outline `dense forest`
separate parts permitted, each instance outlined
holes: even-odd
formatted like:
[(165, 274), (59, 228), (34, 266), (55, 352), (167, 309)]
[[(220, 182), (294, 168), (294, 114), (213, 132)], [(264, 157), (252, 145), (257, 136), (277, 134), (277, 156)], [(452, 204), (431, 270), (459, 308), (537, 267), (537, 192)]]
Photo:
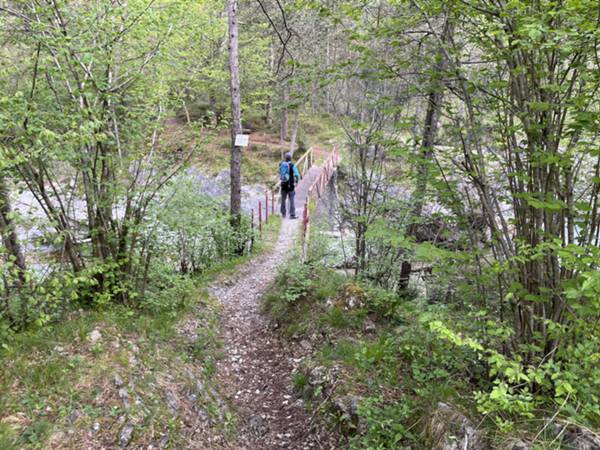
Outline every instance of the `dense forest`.
[[(0, 363), (0, 448), (397, 449), (600, 449), (600, 2), (596, 0), (0, 0)], [(298, 220), (278, 217), (279, 163), (289, 151), (302, 172), (297, 189)], [(248, 147), (235, 139), (249, 135)]]

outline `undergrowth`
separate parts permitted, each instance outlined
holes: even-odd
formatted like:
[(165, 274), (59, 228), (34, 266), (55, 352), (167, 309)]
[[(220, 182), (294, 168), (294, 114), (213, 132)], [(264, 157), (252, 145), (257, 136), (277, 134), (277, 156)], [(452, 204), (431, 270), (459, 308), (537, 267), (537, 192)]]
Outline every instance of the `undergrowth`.
[[(441, 401), (450, 404), (481, 427), (493, 448), (504, 448), (516, 436), (537, 437), (533, 448), (548, 448), (553, 438), (547, 430), (539, 432), (541, 423), (553, 404), (553, 398), (541, 399), (529, 418), (515, 410), (505, 410), (500, 416), (514, 425), (504, 430), (491, 415), (482, 414), (481, 393), (493, 392), (499, 378), (494, 375), (490, 361), (466, 336), (479, 336), (483, 329), (477, 312), (470, 313), (448, 304), (424, 301), (409, 294), (403, 296), (325, 266), (328, 254), (327, 244), (322, 235), (315, 233), (308, 260), (303, 263), (294, 258), (282, 268), (264, 303), (265, 309), (279, 324), (283, 334), (293, 340), (311, 340), (315, 350), (313, 355), (304, 361), (304, 369), (294, 375), (296, 390), (314, 408), (318, 408), (346, 437), (349, 449), (431, 448), (428, 422)], [(309, 386), (311, 369), (323, 366), (336, 375), (332, 386)], [(347, 397), (359, 399), (355, 418), (340, 410), (336, 402)], [(455, 335), (438, 324), (452, 324)], [(334, 392), (326, 395), (327, 388)]]

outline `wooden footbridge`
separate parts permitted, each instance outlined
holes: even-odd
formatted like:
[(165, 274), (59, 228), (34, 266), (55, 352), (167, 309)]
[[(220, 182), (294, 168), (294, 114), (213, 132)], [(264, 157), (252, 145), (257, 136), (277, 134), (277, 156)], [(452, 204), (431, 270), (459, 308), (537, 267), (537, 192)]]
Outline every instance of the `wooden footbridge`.
[[(310, 233), (311, 213), (319, 200), (324, 194), (331, 179), (335, 173), (341, 160), (339, 150), (334, 146), (329, 152), (313, 146), (303, 154), (295, 163), (301, 175), (301, 179), (296, 188), (296, 210), (302, 209), (302, 227), (303, 247), (304, 249)], [(262, 232), (263, 224), (268, 223), (269, 217), (279, 212), (280, 192), (279, 181), (278, 177), (265, 192), (264, 199), (259, 199), (256, 209), (252, 209), (252, 225)]]

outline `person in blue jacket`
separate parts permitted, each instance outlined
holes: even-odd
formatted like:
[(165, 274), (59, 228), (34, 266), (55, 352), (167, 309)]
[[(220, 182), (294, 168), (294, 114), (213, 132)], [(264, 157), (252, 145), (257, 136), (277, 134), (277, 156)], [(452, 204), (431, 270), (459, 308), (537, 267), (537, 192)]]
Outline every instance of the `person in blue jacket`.
[(286, 153), (285, 157), (285, 161), (282, 161), (279, 168), (281, 185), (281, 203), (280, 210), (282, 218), (285, 218), (286, 214), (286, 203), (288, 197), (289, 199), (289, 210), (291, 219), (296, 219), (295, 202), (295, 188), (301, 177), (297, 167), (293, 162), (291, 153)]

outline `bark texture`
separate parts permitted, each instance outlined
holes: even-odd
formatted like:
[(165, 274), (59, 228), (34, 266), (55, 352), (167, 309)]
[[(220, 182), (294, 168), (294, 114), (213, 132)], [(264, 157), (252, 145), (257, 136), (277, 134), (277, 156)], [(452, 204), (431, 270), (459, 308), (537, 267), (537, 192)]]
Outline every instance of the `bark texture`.
[(232, 223), (236, 226), (240, 226), (241, 216), (241, 148), (234, 145), (236, 135), (242, 133), (241, 110), (240, 75), (239, 66), (238, 31), (237, 13), (238, 7), (238, 0), (229, 0), (228, 5), (229, 33), (229, 54), (230, 86), (232, 117), (232, 146), (230, 162), (230, 211)]

